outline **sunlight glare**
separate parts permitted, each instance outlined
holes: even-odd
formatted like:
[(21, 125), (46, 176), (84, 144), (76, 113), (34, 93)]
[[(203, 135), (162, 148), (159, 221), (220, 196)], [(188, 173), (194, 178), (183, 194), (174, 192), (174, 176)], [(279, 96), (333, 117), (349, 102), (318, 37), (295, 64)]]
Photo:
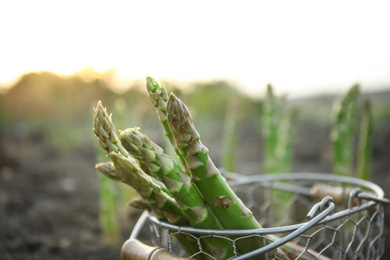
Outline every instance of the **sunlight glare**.
[(356, 82), (369, 85), (390, 84), (390, 53), (388, 49), (390, 38), (386, 36), (390, 19), (386, 12), (387, 2), (378, 2), (374, 5), (352, 1), (317, 3), (310, 1), (287, 1), (263, 3), (252, 1), (238, 3), (234, 1), (199, 1), (193, 2), (171, 1), (139, 1), (135, 2), (121, 1), (42, 1), (25, 1), (22, 6), (17, 0), (0, 4), (0, 34), (4, 40), (0, 49), (0, 84), (4, 85), (26, 72), (46, 70), (66, 75), (91, 67), (97, 71), (115, 70), (118, 77), (124, 82), (136, 78), (144, 78), (149, 75), (158, 78), (170, 78), (180, 80), (189, 80), (213, 78), (227, 78), (241, 83), (248, 91), (257, 92), (270, 82), (278, 89), (289, 92), (314, 92), (319, 89), (347, 87)]

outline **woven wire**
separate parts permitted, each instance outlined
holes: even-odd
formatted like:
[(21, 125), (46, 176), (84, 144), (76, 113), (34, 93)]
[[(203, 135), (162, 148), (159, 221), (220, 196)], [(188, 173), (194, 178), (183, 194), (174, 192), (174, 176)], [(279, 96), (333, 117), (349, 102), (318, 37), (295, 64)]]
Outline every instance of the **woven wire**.
[[(253, 213), (263, 227), (261, 230), (247, 230), (243, 231), (231, 230), (203, 230), (170, 225), (156, 220), (152, 215), (148, 215), (148, 224), (150, 235), (150, 244), (165, 248), (176, 255), (196, 258), (208, 255), (212, 259), (216, 259), (207, 251), (206, 247), (208, 238), (227, 240), (232, 247), (236, 257), (245, 259), (245, 252), (239, 252), (237, 245), (255, 237), (261, 239), (267, 244), (287, 236), (309, 221), (306, 217), (315, 205), (319, 205), (324, 196), (330, 195), (334, 196), (335, 206), (333, 213), (328, 215), (325, 219), (278, 248), (285, 251), (285, 246), (293, 245), (295, 253), (288, 256), (297, 259), (379, 259), (384, 253), (384, 240), (383, 236), (384, 218), (384, 212), (383, 203), (351, 197), (350, 192), (357, 189), (363, 193), (380, 199), (383, 198), (383, 192), (379, 187), (372, 183), (345, 177), (341, 177), (325, 174), (283, 174), (276, 176), (260, 176), (240, 178), (229, 183), (231, 187)], [(179, 242), (182, 238), (192, 242), (198, 247), (189, 254), (184, 251)], [(263, 259), (282, 259), (277, 248), (263, 254)], [(315, 187), (325, 185), (328, 189), (328, 193), (319, 195), (315, 193)]]

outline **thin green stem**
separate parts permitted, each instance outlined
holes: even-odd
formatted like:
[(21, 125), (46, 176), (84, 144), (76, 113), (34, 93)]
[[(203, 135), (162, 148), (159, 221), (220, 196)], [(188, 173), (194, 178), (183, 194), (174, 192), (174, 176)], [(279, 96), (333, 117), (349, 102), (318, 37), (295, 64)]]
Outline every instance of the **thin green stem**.
[(222, 159), (222, 168), (228, 172), (235, 172), (235, 161), (236, 156), (235, 154), (237, 147), (238, 117), (238, 113), (239, 107), (238, 100), (234, 98), (228, 102), (226, 108), (225, 117), (225, 121), (223, 134)]
[(371, 105), (368, 99), (363, 104), (363, 109), (361, 121), (359, 137), (358, 158), (357, 174), (359, 178), (366, 180), (371, 180), (371, 162), (372, 140), (372, 128), (373, 130), (372, 121), (372, 116)]
[(345, 175), (352, 176), (353, 172), (354, 144), (354, 140), (356, 132), (358, 100), (359, 94), (359, 85), (353, 85), (342, 99), (334, 103), (332, 115), (332, 126), (330, 138), (331, 138), (333, 155), (333, 163), (334, 173), (338, 175)]

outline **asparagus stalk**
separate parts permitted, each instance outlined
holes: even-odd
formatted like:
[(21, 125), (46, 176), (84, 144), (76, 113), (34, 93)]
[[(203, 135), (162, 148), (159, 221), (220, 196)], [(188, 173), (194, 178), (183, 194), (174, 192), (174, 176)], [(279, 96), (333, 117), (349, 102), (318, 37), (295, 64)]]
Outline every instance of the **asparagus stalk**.
[[(112, 121), (112, 115), (107, 113), (107, 109), (103, 107), (103, 106), (100, 100), (95, 109), (94, 122), (94, 126), (93, 130), (99, 142), (102, 147), (106, 152), (107, 156), (112, 152), (120, 153), (135, 163), (140, 165), (141, 169), (149, 175), (154, 177), (153, 172), (149, 172), (149, 168), (145, 166), (143, 162), (138, 161), (128, 153), (121, 143), (115, 129), (115, 127)], [(156, 184), (157, 182), (165, 192), (169, 193), (169, 192), (163, 183), (159, 180), (154, 180)]]
[[(105, 176), (98, 174), (99, 186), (99, 221), (102, 234), (102, 238), (107, 245), (115, 246), (119, 245), (121, 238), (121, 234), (119, 222), (122, 216), (119, 216), (118, 211), (118, 203), (116, 191), (117, 185), (118, 184), (113, 182)], [(99, 150), (97, 152), (97, 157), (99, 160), (105, 156), (103, 151)]]
[[(177, 202), (181, 211), (189, 219), (191, 226), (199, 228), (216, 229), (223, 229), (221, 224), (210, 209), (208, 205), (204, 202), (203, 198), (196, 187), (191, 181), (190, 174), (182, 169), (172, 158), (165, 154), (162, 148), (153, 142), (145, 135), (139, 132), (137, 128), (130, 128), (121, 132), (119, 137), (123, 145), (129, 152), (133, 156), (140, 161), (144, 161), (155, 173), (158, 176), (163, 180)], [(230, 242), (226, 240), (222, 240), (218, 238), (206, 238), (204, 241), (206, 247), (211, 254), (218, 259), (226, 259), (234, 256), (234, 252)]]
[[(112, 121), (112, 114), (109, 115), (106, 108), (104, 108), (101, 101), (99, 101), (94, 109), (93, 126), (93, 130), (98, 140), (100, 145), (104, 150), (107, 156), (112, 152), (118, 152), (128, 157), (135, 162), (135, 159), (130, 157), (127, 151), (123, 147), (120, 142), (114, 125)], [(123, 202), (127, 202), (128, 199), (133, 195), (131, 190), (125, 188), (125, 186), (119, 186), (122, 199)], [(105, 196), (109, 196), (110, 191), (107, 191)], [(163, 184), (161, 187), (166, 190)], [(111, 189), (111, 193), (115, 189)], [(126, 182), (123, 179), (122, 182)], [(119, 215), (124, 215), (123, 213)]]
[(335, 102), (332, 115), (332, 124), (331, 137), (333, 156), (333, 168), (335, 174), (340, 175), (352, 175), (353, 169), (353, 143), (356, 130), (356, 124), (355, 120), (357, 104), (357, 100), (359, 93), (359, 85), (353, 85), (341, 100)]
[[(138, 166), (138, 163), (135, 158), (131, 157), (121, 143), (116, 132), (115, 127), (112, 121), (112, 116), (107, 113), (107, 109), (103, 107), (103, 106), (100, 100), (95, 108), (94, 121), (94, 132), (101, 146), (106, 152), (106, 154), (112, 158), (119, 158), (112, 154), (116, 154), (121, 156), (120, 158), (126, 158), (126, 162), (131, 163), (137, 171), (138, 175), (134, 174), (124, 174), (123, 168), (120, 172), (117, 165), (115, 165), (116, 168), (122, 181), (133, 187), (139, 194), (148, 200), (148, 197), (145, 190), (151, 191), (150, 187), (144, 186), (151, 182), (161, 190), (163, 191), (164, 195), (169, 196), (171, 195), (163, 183), (150, 177)], [(184, 223), (182, 215), (180, 218), (174, 215), (169, 219), (167, 218), (172, 224), (177, 222)], [(143, 185), (138, 182), (144, 181)], [(145, 180), (144, 176), (148, 176), (146, 180)], [(162, 198), (161, 204), (163, 202), (164, 196)]]
[(292, 162), (292, 154), (293, 126), (296, 120), (298, 110), (294, 108), (286, 112), (284, 108), (285, 102), (285, 96), (279, 97), (275, 96), (272, 86), (268, 84), (266, 98), (263, 103), (261, 120), (262, 126), (262, 132), (264, 143), (264, 148), (265, 172), (271, 174), (285, 172), (290, 170)]
[(174, 199), (162, 190), (160, 186), (155, 183), (147, 174), (143, 172), (141, 168), (133, 161), (119, 153), (113, 152), (109, 154), (119, 174), (125, 182), (131, 186), (153, 207), (163, 214), (170, 223), (180, 225), (188, 225), (188, 221), (183, 215)]
[(170, 142), (173, 142), (173, 138), (172, 133), (169, 128), (167, 122), (167, 109), (168, 95), (167, 90), (163, 87), (154, 79), (150, 77), (146, 77), (147, 83), (147, 90), (149, 94), (149, 97), (152, 103), (155, 108), (159, 118), (164, 130), (164, 134), (166, 135)]
[[(208, 154), (208, 149), (201, 143), (199, 134), (195, 128), (191, 114), (185, 104), (173, 94), (171, 94), (168, 105), (168, 123), (174, 135), (176, 142), (181, 153), (186, 160), (189, 170), (200, 179), (195, 182), (206, 201), (215, 212), (218, 218), (225, 219), (220, 221), (225, 228), (238, 229), (248, 229), (261, 227), (254, 218), (252, 213), (241, 201), (231, 189), (211, 160)], [(240, 221), (236, 222), (232, 219), (239, 219)]]
[(293, 109), (284, 114), (281, 120), (279, 127), (278, 140), (276, 149), (276, 153), (275, 155), (279, 164), (277, 168), (277, 172), (281, 173), (282, 172), (286, 172), (290, 171), (292, 166), (293, 142), (293, 135), (294, 125), (298, 114), (298, 110), (293, 108)]
[(280, 128), (279, 122), (280, 122), (282, 115), (282, 107), (283, 99), (276, 97), (273, 90), (272, 86), (268, 84), (266, 98), (263, 103), (262, 110), (262, 131), (264, 142), (264, 156), (265, 172), (270, 174), (279, 172), (278, 171), (279, 162), (276, 155), (277, 151)]
[[(271, 168), (265, 173), (271, 174), (275, 174), (285, 172), (290, 172), (292, 164), (293, 134), (293, 126), (295, 122), (297, 114), (297, 109), (293, 109), (286, 112), (280, 112), (281, 116), (281, 120), (278, 123), (278, 129), (277, 136), (274, 153), (271, 158), (267, 158), (266, 160), (272, 160), (278, 163)], [(292, 193), (275, 189), (271, 191), (270, 197), (271, 196), (270, 200), (272, 200), (271, 217), (273, 225), (280, 225), (280, 223), (285, 223), (286, 219), (286, 211), (289, 207), (293, 198)]]
[(94, 114), (94, 126), (93, 130), (101, 146), (105, 151), (107, 156), (112, 152), (118, 152), (125, 156), (129, 156), (129, 153), (124, 148), (121, 144), (117, 134), (116, 133), (115, 127), (112, 121), (112, 114), (109, 115), (106, 108), (104, 108), (101, 101), (98, 101), (96, 108), (94, 108), (95, 113)]
[(222, 158), (222, 163), (223, 169), (229, 172), (235, 172), (235, 158), (236, 158), (235, 154), (237, 141), (238, 123), (238, 111), (239, 104), (237, 99), (231, 99), (226, 106), (225, 119), (223, 135)]
[[(185, 104), (172, 93), (167, 104), (168, 118), (168, 123), (180, 152), (186, 160), (187, 165), (193, 176), (197, 177), (195, 183), (207, 203), (225, 229), (257, 229), (262, 226), (257, 222), (252, 213), (237, 196), (230, 187), (210, 158), (208, 154), (208, 149), (201, 143), (199, 134), (195, 128), (191, 114)], [(263, 241), (259, 237), (254, 237), (248, 241), (237, 241), (238, 247), (242, 252), (248, 252), (263, 246)]]
[(358, 157), (357, 176), (362, 179), (367, 180), (371, 180), (371, 168), (370, 170), (371, 162), (371, 149), (372, 143), (371, 145), (372, 129), (372, 118), (371, 105), (368, 99), (363, 104), (363, 109), (360, 128), (359, 138)]
[[(95, 164), (95, 168), (104, 175), (114, 181), (118, 181), (124, 183), (122, 178), (119, 174), (114, 165), (112, 161), (108, 162), (102, 162)], [(129, 204), (129, 205), (134, 207), (135, 208), (151, 210), (151, 208), (147, 202), (140, 197), (135, 197), (137, 198), (132, 198), (132, 199)]]
[[(168, 123), (174, 135), (176, 142), (181, 153), (185, 158), (191, 172), (198, 177), (199, 181), (194, 182), (197, 186), (207, 202), (218, 217), (225, 228), (238, 229), (248, 229), (261, 227), (254, 218), (252, 213), (241, 201), (231, 189), (211, 160), (208, 154), (208, 149), (201, 143), (199, 134), (195, 128), (191, 114), (185, 104), (173, 94), (171, 94), (168, 105)], [(236, 223), (233, 219), (240, 219)]]
[[(96, 169), (104, 175), (112, 180), (120, 182), (125, 184), (129, 187), (131, 187), (134, 191), (133, 185), (130, 184), (124, 180), (115, 167), (113, 162), (111, 161), (109, 162), (105, 162), (97, 163), (95, 166)], [(144, 210), (146, 209), (153, 212), (158, 219), (163, 221), (167, 221), (167, 220), (160, 211), (155, 208), (154, 208), (149, 205), (147, 200), (146, 200), (142, 197), (135, 197), (130, 200), (129, 205), (135, 208), (143, 209)]]
[(123, 145), (132, 156), (141, 161), (144, 161), (149, 168), (164, 182), (180, 206), (180, 207), (190, 220), (192, 226), (196, 227), (200, 227), (220, 229), (222, 226), (217, 220), (204, 201), (201, 195), (195, 186), (191, 181), (189, 173), (184, 171), (174, 160), (164, 153), (162, 148), (150, 140), (147, 136), (143, 134), (136, 128), (130, 128), (121, 132), (119, 137)]
[[(118, 153), (112, 152), (110, 156), (118, 172), (126, 182), (136, 190), (147, 203), (147, 204), (153, 211), (160, 220), (166, 220), (172, 224), (184, 226), (189, 226), (188, 220), (184, 216), (177, 203), (174, 199), (162, 190), (160, 186), (156, 184), (152, 178), (143, 172), (141, 168), (132, 160)], [(177, 239), (184, 249), (190, 254), (195, 255), (200, 251), (195, 239), (188, 236), (179, 236)], [(203, 258), (202, 254), (199, 258)]]
[[(117, 182), (121, 182), (120, 192), (121, 194), (121, 201), (125, 202), (133, 208), (143, 209), (143, 210), (147, 209), (150, 211), (152, 211), (150, 206), (141, 197), (137, 196), (136, 191), (124, 182), (122, 178), (119, 174), (114, 165), (112, 161), (107, 162), (101, 162), (96, 164), (95, 167), (102, 174), (112, 180)], [(120, 215), (128, 215), (128, 211), (125, 211)], [(111, 182), (110, 182), (112, 184), (116, 184)], [(124, 208), (122, 211), (126, 210)]]
[(157, 81), (151, 77), (147, 77), (147, 90), (149, 94), (149, 97), (152, 103), (155, 108), (159, 118), (160, 122), (163, 127), (165, 135), (173, 147), (180, 162), (185, 169), (188, 169), (186, 163), (185, 159), (181, 153), (180, 153), (173, 137), (172, 131), (169, 127), (167, 120), (167, 110), (168, 94), (166, 89)]

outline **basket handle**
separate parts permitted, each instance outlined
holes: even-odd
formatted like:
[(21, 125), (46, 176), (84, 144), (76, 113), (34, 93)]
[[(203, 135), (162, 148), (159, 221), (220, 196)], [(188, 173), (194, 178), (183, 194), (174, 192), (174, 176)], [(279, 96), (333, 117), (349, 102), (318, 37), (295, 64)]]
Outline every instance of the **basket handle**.
[(167, 250), (163, 248), (157, 247), (153, 247), (145, 244), (136, 239), (129, 238), (123, 245), (121, 251), (121, 259), (124, 260), (181, 260), (188, 259), (174, 255)]

